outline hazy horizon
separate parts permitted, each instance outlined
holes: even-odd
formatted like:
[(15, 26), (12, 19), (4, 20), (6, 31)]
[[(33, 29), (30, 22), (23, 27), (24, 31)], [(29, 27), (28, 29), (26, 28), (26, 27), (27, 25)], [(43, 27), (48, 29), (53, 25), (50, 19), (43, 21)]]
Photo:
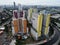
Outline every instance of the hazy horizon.
[(26, 5), (41, 5), (54, 6), (60, 6), (60, 0), (1, 0), (0, 3), (0, 5), (13, 5), (13, 2), (15, 2), (17, 6), (19, 4)]

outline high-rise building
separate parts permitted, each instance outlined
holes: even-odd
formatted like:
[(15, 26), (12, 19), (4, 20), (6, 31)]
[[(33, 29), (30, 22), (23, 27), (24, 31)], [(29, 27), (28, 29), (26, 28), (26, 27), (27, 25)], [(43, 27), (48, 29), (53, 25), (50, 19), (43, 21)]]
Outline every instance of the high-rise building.
[(13, 10), (13, 18), (16, 18), (17, 20), (18, 16), (18, 10)]
[[(32, 24), (33, 28), (31, 28), (31, 33), (36, 41), (37, 39), (38, 41), (38, 37), (41, 37), (42, 31), (42, 25), (43, 19), (43, 15), (38, 13), (34, 13), (32, 16)], [(35, 30), (34, 31), (34, 29), (35, 29)]]
[(22, 11), (22, 5), (20, 4), (18, 4), (18, 10), (19, 12)]
[(44, 34), (47, 35), (49, 31), (49, 27), (50, 19), (50, 14), (47, 14), (46, 18), (45, 29)]
[(28, 21), (30, 21), (32, 17), (32, 15), (33, 9), (31, 7), (28, 11)]
[(16, 9), (16, 5), (14, 1), (13, 3), (14, 5), (14, 9)]
[(19, 28), (18, 23), (18, 19), (13, 19), (13, 20), (14, 32), (17, 33), (18, 33)]
[(49, 32), (49, 27), (50, 19), (50, 15), (48, 11), (44, 10), (40, 12), (43, 13), (43, 17), (44, 15), (43, 20), (43, 26), (42, 30), (43, 34), (47, 36)]

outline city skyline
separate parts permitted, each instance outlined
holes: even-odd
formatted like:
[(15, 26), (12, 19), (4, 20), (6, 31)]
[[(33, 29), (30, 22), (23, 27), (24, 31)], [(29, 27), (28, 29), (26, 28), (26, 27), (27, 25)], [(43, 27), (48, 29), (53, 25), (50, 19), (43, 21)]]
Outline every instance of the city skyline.
[(60, 6), (60, 0), (7, 0), (9, 1), (5, 0), (1, 0), (0, 3), (0, 5), (13, 5), (13, 2), (15, 2), (17, 6), (19, 4), (26, 5), (42, 5), (55, 6)]

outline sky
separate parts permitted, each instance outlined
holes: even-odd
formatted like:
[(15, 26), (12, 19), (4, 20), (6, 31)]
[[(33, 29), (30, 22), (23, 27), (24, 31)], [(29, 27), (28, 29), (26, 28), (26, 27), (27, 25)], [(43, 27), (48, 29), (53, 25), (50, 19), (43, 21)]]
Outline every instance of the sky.
[(55, 6), (60, 6), (60, 0), (0, 0), (0, 5), (13, 5), (13, 2), (16, 2), (16, 5), (20, 4), (25, 5), (42, 5)]

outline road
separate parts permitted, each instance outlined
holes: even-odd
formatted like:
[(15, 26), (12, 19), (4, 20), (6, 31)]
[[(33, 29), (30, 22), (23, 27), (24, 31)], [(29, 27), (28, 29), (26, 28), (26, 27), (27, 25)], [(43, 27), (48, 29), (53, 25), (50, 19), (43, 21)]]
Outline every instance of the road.
[[(60, 33), (57, 26), (53, 25), (51, 25), (53, 28), (55, 32), (55, 34), (53, 38), (47, 42), (43, 44), (40, 45), (52, 45), (57, 42), (60, 38), (60, 34), (59, 36)], [(57, 43), (57, 45), (58, 45), (58, 44)]]

